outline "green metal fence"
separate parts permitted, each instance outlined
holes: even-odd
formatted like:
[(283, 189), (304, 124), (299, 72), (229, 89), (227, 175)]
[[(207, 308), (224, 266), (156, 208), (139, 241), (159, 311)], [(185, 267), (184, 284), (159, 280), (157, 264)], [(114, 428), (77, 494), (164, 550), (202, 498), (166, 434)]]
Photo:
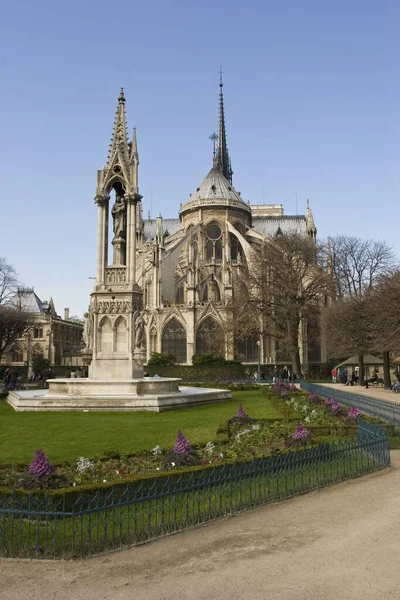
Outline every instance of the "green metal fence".
[(336, 401), (347, 406), (355, 406), (365, 413), (374, 416), (387, 422), (397, 427), (400, 427), (400, 403), (388, 401), (343, 390), (339, 387), (333, 387), (318, 385), (301, 379), (300, 384), (301, 389), (309, 392), (313, 392), (317, 395), (323, 397), (331, 397)]
[(386, 433), (378, 426), (360, 423), (356, 437), (293, 452), (255, 459), (251, 462), (209, 467), (188, 473), (175, 473), (94, 492), (38, 493), (23, 494), (16, 492), (0, 495), (0, 556), (9, 557), (52, 558), (71, 558), (87, 556), (142, 543), (228, 515), (234, 514), (261, 505), (288, 498), (321, 487), (390, 466), (389, 444)]

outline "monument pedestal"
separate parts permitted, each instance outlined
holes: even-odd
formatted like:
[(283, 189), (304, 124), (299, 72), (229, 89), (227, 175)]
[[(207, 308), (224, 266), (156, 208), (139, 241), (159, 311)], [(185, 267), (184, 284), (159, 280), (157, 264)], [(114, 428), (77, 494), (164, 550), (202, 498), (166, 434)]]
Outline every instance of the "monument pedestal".
[(163, 412), (193, 405), (210, 404), (227, 400), (232, 398), (231, 392), (227, 390), (201, 388), (179, 387), (180, 379), (164, 378), (150, 378), (111, 380), (100, 380), (77, 378), (48, 380), (49, 390), (10, 391), (7, 401), (16, 411), (127, 411), (148, 411)]

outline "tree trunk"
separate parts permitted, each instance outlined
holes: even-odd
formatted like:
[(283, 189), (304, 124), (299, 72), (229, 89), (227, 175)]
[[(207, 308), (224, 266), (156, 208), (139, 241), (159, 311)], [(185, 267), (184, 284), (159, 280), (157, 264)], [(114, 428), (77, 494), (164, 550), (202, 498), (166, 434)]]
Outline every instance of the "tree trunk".
[(292, 372), (294, 372), (297, 376), (299, 379), (301, 376), (301, 368), (299, 351), (298, 349), (293, 351), (292, 352)]
[(359, 369), (359, 385), (364, 385), (365, 381), (364, 380), (365, 376), (364, 365), (364, 358), (363, 353), (359, 353), (358, 357)]
[(384, 381), (384, 385), (386, 389), (390, 388), (391, 384), (390, 367), (389, 353), (390, 352), (387, 351), (383, 352), (383, 361)]

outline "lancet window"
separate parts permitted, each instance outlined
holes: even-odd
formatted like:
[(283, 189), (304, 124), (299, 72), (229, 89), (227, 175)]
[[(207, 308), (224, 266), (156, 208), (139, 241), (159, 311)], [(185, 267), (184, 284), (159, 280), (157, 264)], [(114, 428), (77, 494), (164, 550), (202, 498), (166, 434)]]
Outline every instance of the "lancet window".
[(162, 353), (169, 354), (175, 357), (175, 361), (178, 363), (187, 363), (187, 343), (186, 332), (182, 324), (174, 317), (167, 324), (163, 331), (162, 338)]
[(214, 223), (210, 223), (206, 229), (206, 237), (205, 252), (207, 261), (218, 261), (222, 260), (222, 233), (221, 229), (218, 224)]
[(212, 353), (216, 355), (223, 356), (224, 354), (224, 341), (223, 330), (215, 319), (211, 317), (207, 317), (199, 326), (196, 335), (196, 354)]

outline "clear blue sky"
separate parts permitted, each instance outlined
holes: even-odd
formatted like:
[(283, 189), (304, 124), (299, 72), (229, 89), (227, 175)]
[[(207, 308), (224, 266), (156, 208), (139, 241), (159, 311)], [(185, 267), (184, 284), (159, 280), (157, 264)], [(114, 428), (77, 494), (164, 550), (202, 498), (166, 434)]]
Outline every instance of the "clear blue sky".
[(14, 264), (24, 284), (34, 287), (42, 300), (53, 296), (59, 314), (68, 305), (72, 314), (81, 314), (87, 307), (95, 273), (97, 212), (93, 201), (97, 170), (105, 165), (120, 86), (125, 88), (129, 126), (137, 125), (140, 160), (140, 188), (145, 216), (151, 207), (153, 216), (159, 210), (164, 217), (176, 217), (181, 202), (185, 202), (211, 167), (212, 148), (208, 136), (217, 128), (218, 68), (223, 65), (228, 146), (232, 158), (235, 188), (251, 203), (283, 203), (287, 215), (297, 212), (303, 212), (309, 197), (320, 236), (350, 234), (386, 240), (400, 256), (399, 226), (399, 55), (400, 3), (396, 0), (223, 0), (138, 2), (21, 0), (3, 4), (0, 31), (1, 70), (0, 167), (2, 202), (2, 229), (0, 254)]

